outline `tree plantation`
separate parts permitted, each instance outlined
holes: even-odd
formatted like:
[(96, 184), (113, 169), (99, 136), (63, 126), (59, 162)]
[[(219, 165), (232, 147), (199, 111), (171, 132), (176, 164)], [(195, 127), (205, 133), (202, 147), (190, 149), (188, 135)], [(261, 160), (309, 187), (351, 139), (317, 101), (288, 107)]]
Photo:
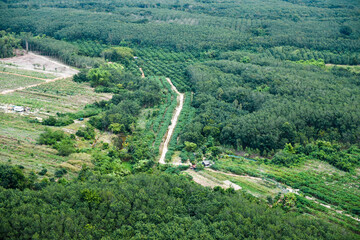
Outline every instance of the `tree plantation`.
[(360, 2), (351, 0), (101, 0), (96, 1), (80, 0), (2, 0), (0, 7), (0, 239), (359, 239), (360, 229)]
[[(78, 180), (68, 184), (51, 184), (39, 191), (28, 190), (22, 191), (10, 189), (2, 189), (1, 194), (2, 223), (1, 232), (2, 238), (76, 239), (92, 238), (101, 239), (136, 239), (140, 238), (161, 239), (177, 238), (186, 239), (252, 239), (256, 238), (277, 239), (281, 238), (302, 239), (356, 239), (353, 235), (334, 226), (317, 220), (292, 214), (286, 214), (280, 209), (271, 209), (250, 196), (230, 191), (209, 190), (190, 182), (184, 176), (175, 176), (156, 174), (140, 174), (122, 179), (89, 176), (85, 181)], [(87, 175), (90, 173), (81, 173)]]

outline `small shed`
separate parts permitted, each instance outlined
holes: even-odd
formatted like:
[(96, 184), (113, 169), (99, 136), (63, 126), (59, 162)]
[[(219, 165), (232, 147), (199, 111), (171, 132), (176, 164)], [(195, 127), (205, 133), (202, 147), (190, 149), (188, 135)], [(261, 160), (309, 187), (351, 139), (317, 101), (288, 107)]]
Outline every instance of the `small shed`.
[(20, 106), (15, 106), (14, 109), (15, 112), (23, 112), (25, 110), (24, 107)]
[(205, 166), (203, 167), (210, 167), (213, 163), (213, 162), (209, 160), (205, 160), (203, 162), (202, 160), (202, 164)]

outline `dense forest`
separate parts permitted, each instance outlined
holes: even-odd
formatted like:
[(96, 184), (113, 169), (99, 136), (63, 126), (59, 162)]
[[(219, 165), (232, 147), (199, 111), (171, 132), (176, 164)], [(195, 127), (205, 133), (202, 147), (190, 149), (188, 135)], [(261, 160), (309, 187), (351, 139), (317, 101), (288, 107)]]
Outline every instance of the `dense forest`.
[[(15, 49), (27, 49), (51, 57), (79, 69), (71, 83), (86, 84), (97, 93), (112, 94), (111, 100), (96, 101), (74, 112), (58, 112), (41, 120), (25, 120), (44, 128), (36, 141), (39, 146), (47, 147), (63, 158), (76, 154), (89, 154), (92, 167), (84, 165), (73, 180), (66, 177), (70, 169), (60, 168), (51, 176), (45, 168), (37, 172), (7, 163), (0, 165), (0, 238), (9, 239), (224, 239), (357, 239), (359, 231), (358, 218), (360, 214), (358, 190), (360, 157), (360, 2), (349, 0), (210, 0), (105, 0), (99, 1), (77, 0), (1, 0), (0, 5), (0, 58), (15, 56)], [(213, 170), (277, 181), (297, 189), (298, 195), (279, 194), (276, 198), (257, 198), (243, 191), (205, 188), (194, 184), (189, 175), (179, 173), (187, 169), (190, 162), (197, 172), (203, 170), (203, 159), (211, 160)], [(169, 77), (185, 98), (184, 106), (171, 139), (166, 157), (167, 163), (177, 159), (187, 166), (158, 165), (158, 156), (178, 102), (177, 96), (165, 78)], [(309, 164), (310, 160), (325, 163), (335, 169), (330, 173), (293, 173), (294, 169)], [(340, 221), (327, 212), (325, 204), (333, 204), (338, 211), (351, 218)], [(61, 129), (86, 118), (86, 124), (71, 135)], [(111, 142), (97, 142), (98, 133), (112, 134)], [(256, 170), (233, 158), (241, 156), (260, 168)]]
[[(144, 238), (151, 239), (276, 239), (284, 238), (295, 239), (356, 239), (353, 235), (334, 226), (318, 220), (292, 214), (285, 214), (283, 210), (279, 208), (271, 209), (263, 203), (259, 203), (254, 197), (232, 191), (222, 191), (218, 188), (211, 190), (192, 183), (185, 176), (175, 176), (163, 173), (151, 174), (140, 174), (123, 179), (94, 176), (85, 171), (81, 172), (78, 180), (70, 183), (45, 183), (45, 187), (41, 190), (35, 191), (31, 190), (5, 189), (3, 187), (15, 188), (25, 184), (26, 180), (19, 169), (0, 166), (1, 181), (0, 204), (2, 218), (0, 236), (4, 239), (136, 239)], [(9, 178), (9, 171), (16, 172), (13, 178)]]

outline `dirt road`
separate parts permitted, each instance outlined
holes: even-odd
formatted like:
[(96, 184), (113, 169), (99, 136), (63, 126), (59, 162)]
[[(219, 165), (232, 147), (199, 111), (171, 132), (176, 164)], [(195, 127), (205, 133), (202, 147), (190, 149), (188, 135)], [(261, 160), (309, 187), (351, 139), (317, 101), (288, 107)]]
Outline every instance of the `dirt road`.
[(172, 135), (177, 123), (179, 117), (183, 107), (184, 101), (184, 94), (179, 92), (168, 77), (166, 79), (171, 86), (171, 89), (175, 92), (176, 92), (178, 96), (177, 97), (178, 104), (173, 115), (171, 122), (171, 124), (169, 125), (165, 141), (164, 140), (163, 146), (161, 150), (161, 156), (159, 162), (161, 164), (165, 164), (165, 157), (168, 150), (168, 146), (171, 139)]
[(143, 68), (139, 68), (139, 69), (141, 73), (141, 77), (144, 78), (145, 78), (145, 75), (142, 69)]

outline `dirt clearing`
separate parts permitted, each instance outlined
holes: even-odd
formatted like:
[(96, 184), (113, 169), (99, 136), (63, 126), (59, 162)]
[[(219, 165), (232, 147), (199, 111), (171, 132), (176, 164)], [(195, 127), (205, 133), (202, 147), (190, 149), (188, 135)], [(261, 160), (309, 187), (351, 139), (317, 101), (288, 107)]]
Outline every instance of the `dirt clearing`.
[(10, 58), (0, 59), (1, 63), (4, 64), (8, 67), (29, 70), (46, 73), (50, 73), (55, 75), (58, 77), (64, 77), (62, 78), (70, 77), (79, 72), (78, 71), (53, 59), (31, 52), (22, 56), (18, 56)]
[[(78, 71), (70, 67), (49, 58), (30, 52), (22, 56), (18, 56), (4, 59), (0, 59), (0, 65), (4, 70), (11, 69), (11, 71), (7, 72), (2, 72), (2, 77), (0, 74), (0, 82), (1, 86), (5, 86), (12, 82), (11, 88), (5, 87), (4, 90), (0, 94), (8, 94), (17, 91), (23, 90), (27, 88), (35, 87), (42, 84), (52, 82), (61, 79), (65, 78), (70, 77), (77, 73)], [(24, 75), (24, 70), (31, 71), (39, 75), (43, 76), (47, 76), (48, 73), (49, 78), (38, 77), (34, 76)], [(34, 83), (36, 79), (38, 82)]]

